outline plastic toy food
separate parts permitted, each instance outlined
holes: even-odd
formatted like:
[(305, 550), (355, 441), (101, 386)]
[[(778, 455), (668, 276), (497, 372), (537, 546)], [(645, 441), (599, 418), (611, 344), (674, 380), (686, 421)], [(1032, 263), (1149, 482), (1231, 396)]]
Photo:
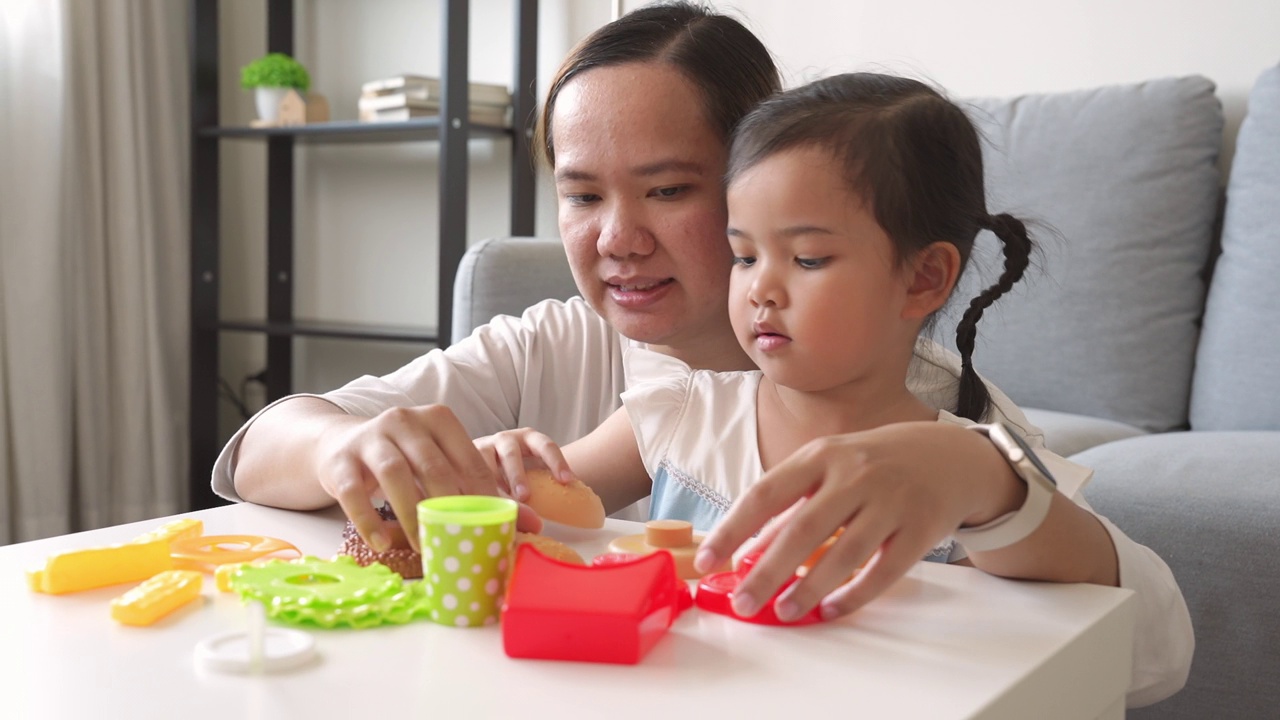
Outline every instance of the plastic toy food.
[(526, 474), (529, 490), (527, 504), (543, 518), (567, 525), (595, 530), (604, 526), (605, 512), (601, 499), (587, 486), (577, 479), (567, 484), (559, 482), (547, 470), (529, 470)]
[(297, 560), (272, 560), (242, 565), (231, 574), (230, 587), (244, 599), (262, 602), (271, 619), (304, 626), (366, 628), (386, 624), (402, 624), (428, 615), (424, 583), (404, 583), (401, 577), (379, 563), (362, 568), (349, 556), (338, 556), (331, 562), (308, 556)]
[(295, 546), (280, 539), (248, 535), (218, 535), (214, 536), (183, 537), (172, 540), (168, 545), (176, 568), (213, 572), (219, 565), (253, 560), (286, 551), (298, 557), (302, 554)]
[(135, 626), (148, 626), (176, 610), (180, 607), (199, 598), (201, 594), (203, 575), (197, 571), (170, 570), (155, 575), (111, 602), (111, 616), (123, 624)]
[(741, 616), (734, 612), (731, 603), (734, 591), (750, 571), (759, 556), (757, 552), (744, 557), (737, 570), (706, 575), (699, 583), (694, 603), (701, 609), (751, 623), (767, 625), (804, 625), (822, 621), (820, 608), (816, 606), (802, 617), (792, 622), (784, 622), (777, 617), (774, 607), (775, 601), (788, 588), (800, 579), (799, 574), (790, 578), (756, 614), (750, 617)]
[(169, 522), (130, 541), (136, 543), (150, 542), (155, 540), (172, 541), (179, 538), (194, 538), (203, 535), (203, 521), (193, 518), (183, 518)]
[(678, 520), (654, 520), (646, 523), (644, 534), (619, 537), (610, 543), (609, 549), (611, 553), (643, 555), (662, 550), (670, 552), (675, 561), (678, 575), (684, 579), (696, 579), (703, 575), (694, 569), (692, 562), (703, 537), (693, 535), (692, 526), (689, 522)]
[(579, 566), (548, 559), (529, 544), (519, 546), (502, 614), (503, 647), (509, 657), (635, 664), (663, 637), (676, 618), (693, 603), (686, 583), (676, 576), (674, 559), (668, 552), (659, 552), (625, 561), (615, 558), (605, 565)]
[(585, 560), (572, 548), (554, 539), (541, 535), (531, 533), (517, 532), (515, 538), (515, 543), (517, 547), (528, 544), (536, 548), (545, 556), (558, 561), (580, 565), (586, 565)]
[[(348, 520), (343, 531), (343, 541), (338, 553), (354, 558), (359, 565), (366, 566), (376, 562), (386, 566), (406, 579), (422, 578), (422, 567), (421, 556), (409, 546), (402, 534), (399, 539), (403, 542), (402, 546), (393, 547), (381, 552), (376, 551), (361, 538), (353, 523)], [(384, 520), (395, 521), (395, 514), (385, 506), (379, 510)]]
[(60, 594), (93, 589), (117, 584), (142, 581), (156, 574), (173, 568), (173, 560), (170, 556), (170, 542), (163, 540), (129, 543), (120, 545), (63, 552), (47, 558), (45, 569), (28, 572), (28, 582), (33, 591), (51, 594)]

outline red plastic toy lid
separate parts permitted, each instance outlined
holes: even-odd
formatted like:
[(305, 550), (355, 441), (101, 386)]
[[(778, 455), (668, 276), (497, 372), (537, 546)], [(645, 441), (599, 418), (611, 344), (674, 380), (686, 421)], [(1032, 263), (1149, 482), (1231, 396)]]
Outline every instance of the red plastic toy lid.
[(777, 617), (774, 607), (775, 602), (782, 593), (800, 578), (792, 576), (754, 616), (746, 617), (737, 614), (732, 607), (732, 597), (738, 586), (750, 571), (758, 557), (757, 552), (742, 558), (738, 570), (707, 575), (700, 580), (695, 598), (695, 605), (701, 609), (751, 623), (777, 626), (782, 625), (789, 626), (810, 624), (822, 621), (820, 608), (816, 606), (800, 618), (791, 622), (784, 622)]

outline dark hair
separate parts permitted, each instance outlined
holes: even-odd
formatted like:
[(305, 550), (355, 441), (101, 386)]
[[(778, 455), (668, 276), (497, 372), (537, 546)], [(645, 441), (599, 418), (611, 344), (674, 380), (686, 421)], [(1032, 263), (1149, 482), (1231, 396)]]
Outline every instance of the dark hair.
[(962, 368), (955, 414), (977, 421), (983, 419), (991, 408), (989, 391), (971, 364), (977, 324), (986, 308), (1018, 282), (1029, 264), (1032, 245), (1023, 222), (1008, 214), (990, 215), (986, 207), (982, 152), (977, 130), (963, 111), (933, 88), (912, 79), (869, 73), (853, 73), (826, 78), (778, 95), (762, 104), (739, 124), (733, 139), (726, 182), (777, 152), (801, 146), (816, 146), (830, 150), (843, 164), (850, 189), (870, 206), (878, 223), (894, 243), (898, 263), (936, 242), (947, 242), (958, 248), (963, 273), (979, 230), (990, 229), (1003, 243), (1004, 269), (998, 280), (971, 301), (956, 329)]
[(554, 166), (555, 152), (551, 120), (558, 94), (574, 77), (595, 68), (637, 62), (659, 62), (669, 64), (685, 75), (703, 95), (708, 120), (726, 143), (739, 120), (762, 100), (777, 92), (781, 86), (778, 71), (769, 52), (755, 35), (735, 19), (713, 12), (704, 6), (685, 2), (674, 2), (647, 6), (633, 11), (598, 29), (582, 41), (571, 51), (553, 80), (538, 118), (534, 144), (548, 164)]

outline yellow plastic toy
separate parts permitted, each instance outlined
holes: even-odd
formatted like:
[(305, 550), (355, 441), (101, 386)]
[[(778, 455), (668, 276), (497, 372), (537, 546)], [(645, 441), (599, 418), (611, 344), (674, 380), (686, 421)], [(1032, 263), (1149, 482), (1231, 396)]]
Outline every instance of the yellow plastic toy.
[(165, 524), (156, 529), (134, 538), (131, 542), (136, 543), (143, 543), (157, 540), (172, 541), (176, 539), (200, 537), (203, 533), (203, 521), (193, 518), (182, 518)]
[(199, 598), (201, 594), (203, 576), (200, 572), (185, 570), (168, 570), (155, 575), (131, 590), (111, 601), (111, 617), (120, 623), (133, 626), (149, 626), (182, 606)]
[(163, 540), (154, 541), (62, 552), (48, 558), (44, 569), (28, 572), (28, 582), (33, 591), (51, 594), (61, 594), (144, 580), (156, 574), (173, 568), (174, 562), (170, 555), (170, 542)]

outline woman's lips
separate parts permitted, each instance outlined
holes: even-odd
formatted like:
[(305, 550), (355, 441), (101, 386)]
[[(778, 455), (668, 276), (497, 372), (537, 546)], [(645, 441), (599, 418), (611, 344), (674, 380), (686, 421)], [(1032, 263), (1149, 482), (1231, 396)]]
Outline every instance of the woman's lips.
[(641, 309), (658, 302), (669, 292), (675, 282), (673, 278), (654, 279), (644, 278), (620, 279), (612, 278), (606, 281), (608, 295), (613, 302), (621, 307), (629, 309)]

